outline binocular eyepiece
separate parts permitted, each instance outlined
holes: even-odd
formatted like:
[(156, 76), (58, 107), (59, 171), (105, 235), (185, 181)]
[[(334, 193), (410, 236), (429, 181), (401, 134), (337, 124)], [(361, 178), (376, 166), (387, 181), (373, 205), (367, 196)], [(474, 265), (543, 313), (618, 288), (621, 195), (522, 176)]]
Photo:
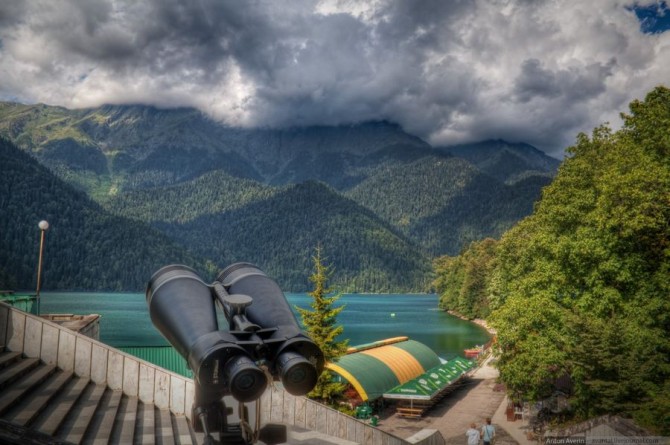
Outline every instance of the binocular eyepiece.
[[(297, 320), (278, 284), (254, 265), (247, 263), (236, 263), (224, 269), (212, 284), (206, 284), (193, 269), (183, 265), (166, 266), (155, 272), (148, 283), (146, 298), (152, 323), (178, 352), (186, 359), (196, 381), (196, 405), (205, 405), (229, 394), (242, 403), (259, 399), (267, 386), (269, 378), (280, 380), (287, 391), (294, 395), (303, 395), (312, 390), (324, 366), (323, 354), (317, 345), (301, 331)], [(215, 301), (222, 310), (229, 325), (227, 330), (219, 329)]]

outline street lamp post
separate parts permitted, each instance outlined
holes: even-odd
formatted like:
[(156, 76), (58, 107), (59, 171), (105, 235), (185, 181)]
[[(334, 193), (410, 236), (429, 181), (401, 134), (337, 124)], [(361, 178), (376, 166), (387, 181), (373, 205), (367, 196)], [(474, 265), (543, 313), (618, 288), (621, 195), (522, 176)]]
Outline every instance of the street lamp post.
[(40, 313), (40, 297), (41, 279), (43, 260), (43, 253), (44, 247), (45, 233), (49, 227), (49, 223), (45, 220), (43, 220), (38, 223), (38, 226), (41, 232), (40, 240), (39, 259), (38, 264), (37, 283), (36, 294), (37, 314), (39, 317)]

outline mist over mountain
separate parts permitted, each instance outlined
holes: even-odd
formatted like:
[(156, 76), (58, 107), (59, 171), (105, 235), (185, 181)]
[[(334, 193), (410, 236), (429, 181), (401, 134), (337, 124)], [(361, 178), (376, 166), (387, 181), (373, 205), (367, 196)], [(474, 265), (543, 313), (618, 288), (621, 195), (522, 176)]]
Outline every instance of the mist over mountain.
[[(106, 106), (94, 109), (72, 110), (42, 105), (29, 106), (0, 102), (0, 130), (20, 146), (34, 154), (58, 174), (80, 184), (90, 192), (106, 185), (105, 181), (120, 189), (135, 189), (168, 185), (191, 179), (207, 171), (220, 169), (235, 176), (253, 179), (270, 184), (281, 184), (317, 179), (339, 188), (346, 187), (357, 180), (360, 170), (359, 162), (366, 157), (389, 147), (400, 146), (406, 151), (431, 149), (427, 143), (402, 131), (397, 125), (381, 122), (339, 127), (312, 127), (277, 130), (265, 129), (248, 130), (223, 126), (194, 109), (178, 109), (162, 110), (146, 106)], [(101, 183), (90, 183), (90, 175), (97, 176)]]
[(500, 234), (531, 211), (542, 187), (550, 182), (559, 162), (528, 145), (491, 141), (453, 147), (433, 147), (390, 122), (372, 122), (345, 126), (278, 129), (244, 129), (227, 127), (190, 108), (166, 109), (135, 105), (73, 110), (57, 107), (0, 103), (0, 132), (63, 180), (84, 192), (110, 213), (152, 226), (188, 252), (219, 267), (238, 260), (252, 261), (276, 276), (287, 291), (306, 289), (311, 249), (321, 244), (336, 270), (335, 280), (342, 288), (361, 291), (428, 290), (430, 261), (434, 255), (456, 254), (471, 241)]

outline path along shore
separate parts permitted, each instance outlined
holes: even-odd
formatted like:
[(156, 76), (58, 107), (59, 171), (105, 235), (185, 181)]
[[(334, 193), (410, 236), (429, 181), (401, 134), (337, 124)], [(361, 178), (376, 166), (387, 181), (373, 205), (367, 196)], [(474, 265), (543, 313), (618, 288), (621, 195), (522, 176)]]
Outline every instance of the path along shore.
[(490, 355), (475, 372), (467, 383), (445, 397), (431, 409), (421, 419), (409, 419), (396, 415), (393, 406), (381, 413), (378, 427), (399, 437), (407, 438), (423, 429), (438, 429), (448, 444), (463, 445), (467, 443), (465, 432), (473, 421), (480, 429), (488, 416), (492, 419), (492, 423), (496, 428), (496, 445), (537, 445), (526, 438), (526, 431), (527, 425), (520, 419), (513, 422), (507, 421), (505, 413), (507, 401), (504, 391), (497, 383), (498, 371), (491, 364)]

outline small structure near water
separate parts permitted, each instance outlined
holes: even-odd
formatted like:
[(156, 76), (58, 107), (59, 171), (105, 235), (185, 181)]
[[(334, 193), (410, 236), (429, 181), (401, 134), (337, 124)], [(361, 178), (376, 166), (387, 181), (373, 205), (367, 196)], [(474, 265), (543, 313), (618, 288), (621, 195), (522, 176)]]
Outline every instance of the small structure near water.
[(423, 344), (405, 337), (398, 337), (359, 346), (355, 348), (350, 348), (348, 353), (335, 362), (326, 363), (326, 368), (334, 372), (354, 388), (360, 401), (365, 402), (377, 400), (382, 397), (385, 392), (422, 374), (428, 369), (440, 364), (440, 359), (432, 350)]
[(33, 295), (16, 295), (13, 290), (0, 290), (0, 300), (11, 306), (23, 311), (34, 314), (36, 313), (36, 297)]
[(397, 337), (350, 348), (347, 354), (337, 361), (326, 364), (326, 368), (338, 375), (340, 379), (350, 384), (353, 389), (349, 394), (354, 404), (376, 401), (383, 398), (397, 402), (397, 412), (403, 416), (419, 417), (443, 396), (449, 393), (474, 366), (473, 362), (459, 357), (444, 363), (430, 347), (406, 337)]
[(39, 317), (53, 322), (74, 331), (84, 335), (95, 340), (100, 340), (100, 315), (96, 314), (83, 315), (69, 314), (44, 314)]
[(5, 303), (24, 312), (39, 316), (42, 318), (58, 324), (75, 332), (80, 333), (88, 337), (96, 340), (100, 340), (100, 315), (96, 314), (83, 315), (67, 314), (37, 314), (37, 299), (36, 295), (15, 294), (12, 290), (0, 290), (0, 301)]

